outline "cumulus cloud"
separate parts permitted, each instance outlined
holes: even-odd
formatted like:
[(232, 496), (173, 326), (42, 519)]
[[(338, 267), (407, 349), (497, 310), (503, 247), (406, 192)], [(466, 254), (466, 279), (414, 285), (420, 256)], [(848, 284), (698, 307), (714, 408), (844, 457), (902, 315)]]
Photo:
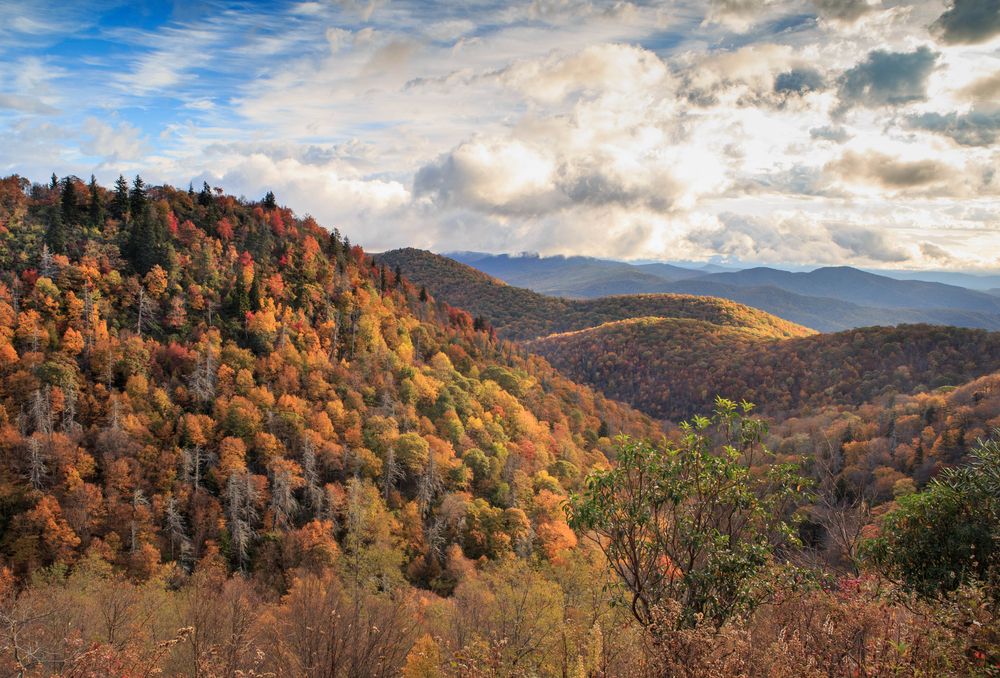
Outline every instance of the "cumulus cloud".
[(823, 89), (825, 82), (823, 76), (817, 70), (809, 68), (798, 68), (780, 74), (775, 78), (774, 89), (775, 93), (802, 94)]
[(460, 145), (435, 163), (426, 165), (415, 174), (414, 193), (418, 196), (434, 196), (441, 205), (462, 206), (504, 214), (529, 214), (550, 211), (565, 204), (567, 196), (558, 194), (555, 185), (556, 162), (549, 154), (516, 141), (474, 140)]
[(957, 171), (947, 165), (934, 159), (908, 160), (901, 160), (879, 152), (861, 153), (847, 150), (842, 156), (826, 165), (824, 169), (827, 174), (844, 183), (858, 185), (873, 185), (893, 191), (925, 190), (933, 188), (943, 189), (954, 180)]
[(765, 11), (768, 7), (776, 4), (776, 0), (711, 0), (705, 20), (708, 23), (718, 23), (737, 31), (746, 31), (753, 25), (761, 20)]
[(664, 63), (653, 53), (635, 46), (616, 44), (603, 44), (588, 47), (573, 55), (554, 55), (542, 60), (524, 60), (496, 74), (503, 83), (533, 99), (545, 102), (558, 102), (573, 94), (617, 92), (622, 93), (651, 91), (668, 83), (668, 72)]
[(919, 249), (924, 258), (930, 260), (937, 265), (951, 266), (959, 263), (955, 257), (949, 252), (943, 248), (935, 244), (928, 242), (920, 242)]
[(991, 75), (976, 80), (961, 89), (958, 93), (960, 97), (966, 98), (977, 104), (1000, 104), (1000, 71)]
[(837, 143), (842, 143), (850, 139), (850, 135), (846, 129), (842, 126), (836, 126), (829, 125), (810, 129), (810, 138), (815, 139), (829, 141)]
[[(374, 249), (410, 245), (440, 249), (523, 250), (628, 257), (711, 256), (717, 243), (727, 256), (808, 263), (878, 262), (909, 253), (911, 263), (933, 262), (935, 250), (918, 247), (923, 239), (946, 246), (959, 265), (995, 248), (1000, 172), (995, 172), (995, 117), (1000, 105), (1000, 75), (976, 78), (1000, 69), (1000, 55), (954, 41), (938, 56), (921, 46), (938, 15), (968, 10), (967, 0), (943, 8), (942, 0), (690, 0), (606, 3), (589, 0), (523, 0), (464, 3), (402, 3), (383, 0), (309, 0), (265, 7), (204, 4), (145, 29), (87, 29), (73, 45), (113, 39), (127, 48), (108, 50), (99, 64), (84, 59), (0, 61), (0, 167), (44, 179), (54, 171), (113, 180), (120, 170), (184, 186), (193, 177), (252, 197), (274, 189), (282, 202)], [(106, 112), (154, 105), (158, 111), (139, 130)], [(14, 14), (45, 15), (25, 7)]]
[(838, 91), (841, 112), (855, 106), (873, 108), (890, 105), (896, 105), (925, 100), (927, 81), (935, 66), (937, 55), (924, 45), (912, 52), (890, 52), (879, 50), (871, 51), (866, 59), (845, 72), (840, 78)]
[(1000, 111), (988, 112), (971, 111), (964, 114), (959, 114), (954, 112), (946, 114), (934, 113), (928, 113), (909, 117), (908, 122), (911, 127), (941, 134), (949, 137), (959, 144), (965, 146), (990, 146), (995, 142), (1000, 129)]
[(745, 261), (823, 264), (837, 264), (847, 262), (884, 263), (905, 261), (910, 257), (905, 249), (893, 243), (884, 232), (875, 228), (843, 223), (825, 222), (800, 212), (774, 214), (771, 218), (750, 217), (732, 213), (719, 214), (719, 224), (713, 227), (695, 229), (685, 238), (695, 246), (706, 251), (717, 252), (727, 257)]
[(866, 0), (812, 0), (822, 17), (845, 23), (851, 23), (857, 20), (874, 9), (872, 5)]
[(946, 44), (969, 44), (980, 43), (1000, 34), (1000, 0), (954, 0), (950, 7), (932, 24), (931, 29)]
[(134, 160), (139, 158), (148, 150), (148, 144), (140, 135), (140, 130), (127, 122), (123, 122), (113, 126), (92, 117), (84, 121), (83, 132), (88, 137), (80, 146), (81, 151), (88, 155), (102, 158), (108, 162), (123, 160)]
[[(774, 93), (779, 78), (787, 85), (794, 84), (788, 77), (801, 80), (804, 74), (815, 70), (804, 63), (790, 46), (771, 43), (748, 44), (736, 50), (711, 53), (692, 62), (684, 72), (681, 92), (692, 102), (706, 107), (718, 105), (723, 98), (757, 102)], [(788, 72), (799, 75), (788, 76)], [(813, 76), (805, 75), (808, 80)]]

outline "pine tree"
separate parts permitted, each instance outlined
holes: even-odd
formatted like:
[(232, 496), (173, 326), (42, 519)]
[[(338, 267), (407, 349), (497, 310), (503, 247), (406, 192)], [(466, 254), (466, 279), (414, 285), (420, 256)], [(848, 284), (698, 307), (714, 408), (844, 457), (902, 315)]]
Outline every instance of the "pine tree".
[(68, 226), (78, 223), (79, 213), (77, 202), (76, 185), (74, 177), (65, 177), (62, 182), (61, 209), (63, 222)]
[(277, 207), (274, 193), (272, 191), (268, 191), (265, 196), (262, 204), (265, 210), (273, 210)]
[(136, 271), (144, 275), (156, 265), (166, 265), (166, 230), (159, 217), (147, 203), (144, 195), (132, 203), (132, 208), (142, 205), (142, 212), (133, 212), (133, 216), (124, 253), (131, 262)]
[(207, 207), (212, 205), (213, 201), (211, 188), (207, 182), (203, 182), (203, 186), (198, 196), (198, 201), (199, 205)]
[(91, 175), (89, 186), (89, 209), (88, 222), (91, 227), (99, 229), (104, 225), (105, 217), (105, 208), (99, 192), (99, 188), (94, 175)]
[(129, 210), (133, 219), (138, 219), (144, 215), (147, 199), (145, 184), (139, 175), (136, 175), (129, 196)]
[(127, 181), (121, 174), (115, 183), (115, 194), (112, 203), (112, 213), (115, 218), (123, 221), (127, 221), (129, 217), (129, 190)]
[(45, 235), (45, 242), (52, 252), (57, 253), (65, 253), (67, 248), (67, 240), (66, 225), (64, 221), (62, 209), (53, 212), (47, 229)]

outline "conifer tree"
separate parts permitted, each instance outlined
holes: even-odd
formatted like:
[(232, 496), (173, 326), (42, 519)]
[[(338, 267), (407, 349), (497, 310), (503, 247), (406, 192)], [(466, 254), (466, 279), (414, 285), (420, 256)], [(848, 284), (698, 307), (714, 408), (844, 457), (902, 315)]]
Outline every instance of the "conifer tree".
[(122, 221), (127, 221), (129, 216), (129, 190), (127, 181), (121, 174), (115, 183), (115, 194), (112, 203), (112, 213), (114, 217)]
[(94, 228), (102, 228), (105, 218), (105, 208), (101, 198), (95, 176), (92, 173), (89, 185), (89, 210), (88, 221), (90, 226)]
[(53, 253), (66, 253), (67, 241), (66, 226), (63, 218), (63, 214), (61, 210), (56, 210), (52, 214), (48, 227), (45, 234), (45, 243)]
[(65, 177), (62, 182), (61, 205), (61, 210), (64, 224), (69, 225), (77, 224), (79, 215), (78, 210), (75, 177)]
[(129, 196), (129, 210), (133, 219), (137, 219), (143, 216), (147, 200), (145, 184), (140, 175), (136, 175)]

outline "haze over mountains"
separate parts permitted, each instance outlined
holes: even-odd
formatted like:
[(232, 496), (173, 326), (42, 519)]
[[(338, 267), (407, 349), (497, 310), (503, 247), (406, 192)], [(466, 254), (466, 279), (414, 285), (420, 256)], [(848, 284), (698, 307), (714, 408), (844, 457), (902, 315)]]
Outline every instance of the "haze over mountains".
[[(882, 275), (844, 266), (819, 268), (809, 272), (793, 272), (764, 267), (736, 270), (695, 269), (663, 263), (638, 264), (581, 257), (560, 257), (516, 256), (463, 252), (447, 255), (508, 283), (550, 295), (581, 298), (628, 294), (671, 293), (720, 297), (758, 308), (796, 323), (825, 332), (868, 326), (919, 323), (939, 324), (995, 330), (1000, 329), (1000, 299), (996, 294), (942, 282), (897, 279), (898, 272)], [(993, 278), (943, 273), (929, 276), (964, 281), (989, 286)]]

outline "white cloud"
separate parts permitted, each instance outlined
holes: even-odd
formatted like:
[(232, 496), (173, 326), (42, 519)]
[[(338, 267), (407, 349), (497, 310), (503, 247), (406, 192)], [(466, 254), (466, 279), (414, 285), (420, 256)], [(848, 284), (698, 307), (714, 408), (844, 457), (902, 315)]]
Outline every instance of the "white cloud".
[(139, 129), (126, 122), (122, 122), (117, 125), (113, 126), (94, 118), (88, 118), (83, 124), (83, 132), (88, 138), (80, 147), (81, 151), (87, 155), (98, 157), (110, 162), (123, 161), (132, 161), (140, 159), (149, 147), (147, 141), (141, 138)]

